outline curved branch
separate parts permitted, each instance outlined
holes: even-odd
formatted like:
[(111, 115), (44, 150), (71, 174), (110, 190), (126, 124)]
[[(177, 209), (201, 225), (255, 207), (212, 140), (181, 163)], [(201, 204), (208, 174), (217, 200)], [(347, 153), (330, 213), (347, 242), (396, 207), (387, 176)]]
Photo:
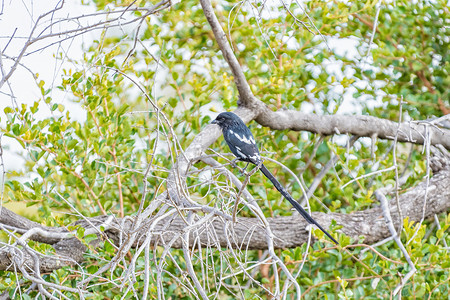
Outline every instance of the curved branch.
[[(256, 218), (241, 217), (237, 219), (237, 223), (233, 225), (229, 220), (216, 215), (204, 222), (200, 222), (198, 227), (189, 229), (189, 248), (196, 243), (200, 243), (209, 247), (228, 247), (231, 239), (233, 248), (246, 249), (267, 249), (266, 232), (262, 223)], [(434, 159), (434, 169), (436, 173), (430, 180), (428, 184), (425, 180), (409, 191), (401, 195), (399, 200), (404, 218), (408, 217), (410, 221), (420, 221), (423, 215), (423, 204), (425, 193), (427, 193), (427, 201), (425, 217), (431, 217), (437, 214), (448, 211), (450, 207), (450, 158), (441, 158)], [(326, 228), (333, 222), (342, 227), (337, 231), (356, 240), (363, 237), (364, 243), (371, 244), (389, 237), (390, 233), (382, 215), (381, 207), (373, 208), (348, 214), (342, 213), (312, 213), (313, 217)], [(165, 221), (160, 219), (156, 226), (152, 223), (155, 218), (150, 219), (146, 224), (139, 229), (138, 236), (133, 247), (139, 247), (150, 233), (153, 246), (169, 245), (173, 248), (183, 248), (182, 236), (187, 230), (185, 221), (180, 217), (167, 217)], [(290, 216), (266, 218), (274, 236), (274, 248), (292, 248), (300, 246), (308, 240), (308, 223), (299, 215)], [(78, 240), (74, 238), (67, 238), (53, 244), (57, 256), (40, 256), (41, 272), (46, 272), (82, 261), (84, 252), (87, 248)], [(8, 226), (24, 232), (38, 226), (43, 230), (55, 232), (60, 232), (62, 228), (48, 228), (25, 219), (2, 207), (0, 213), (0, 226)], [(119, 245), (121, 236), (128, 234), (133, 225), (133, 220), (129, 218), (126, 220), (116, 219), (105, 232), (112, 241)], [(0, 270), (13, 270), (14, 261), (10, 251), (13, 246), (7, 245), (0, 252)], [(104, 224), (109, 216), (102, 216), (79, 221), (75, 224), (91, 230), (92, 225)], [(394, 225), (397, 226), (401, 221), (397, 212), (397, 204), (394, 198), (389, 204)], [(32, 269), (32, 260), (24, 250), (22, 263)], [(226, 224), (233, 227), (233, 238), (226, 236), (223, 229)], [(32, 235), (30, 240), (38, 240), (36, 236)], [(100, 240), (91, 245), (97, 247)], [(47, 244), (52, 241), (39, 240)], [(212, 241), (211, 236), (217, 237)]]
[(261, 101), (253, 95), (239, 63), (232, 50), (225, 34), (214, 12), (209, 0), (200, 0), (205, 15), (211, 27), (217, 42), (233, 74), (240, 98), (238, 104), (252, 110), (255, 116), (254, 118), (246, 116), (246, 122), (254, 119), (260, 124), (275, 130), (282, 130), (289, 129), (297, 131), (303, 130), (324, 135), (343, 134), (351, 134), (362, 137), (371, 137), (376, 136), (380, 138), (393, 140), (398, 133), (397, 141), (402, 142), (408, 142), (418, 144), (425, 144), (429, 141), (431, 145), (443, 145), (446, 149), (450, 150), (450, 130), (440, 128), (433, 126), (428, 122), (419, 123), (415, 122), (403, 122), (398, 128), (398, 123), (391, 121), (369, 116), (363, 116), (329, 115), (323, 116), (312, 114), (305, 114), (298, 111), (288, 110), (281, 110), (274, 112)]

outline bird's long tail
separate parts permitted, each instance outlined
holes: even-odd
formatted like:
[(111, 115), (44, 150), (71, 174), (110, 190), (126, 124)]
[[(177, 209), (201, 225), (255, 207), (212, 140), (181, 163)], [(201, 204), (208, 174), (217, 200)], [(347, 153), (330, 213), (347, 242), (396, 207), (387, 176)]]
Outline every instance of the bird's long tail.
[(310, 216), (302, 207), (297, 201), (292, 198), (292, 197), (284, 188), (280, 183), (264, 165), (265, 164), (261, 164), (260, 169), (265, 176), (271, 181), (276, 188), (292, 205), (302, 216), (308, 223), (316, 225), (319, 229), (327, 235), (335, 244), (339, 244), (329, 233)]

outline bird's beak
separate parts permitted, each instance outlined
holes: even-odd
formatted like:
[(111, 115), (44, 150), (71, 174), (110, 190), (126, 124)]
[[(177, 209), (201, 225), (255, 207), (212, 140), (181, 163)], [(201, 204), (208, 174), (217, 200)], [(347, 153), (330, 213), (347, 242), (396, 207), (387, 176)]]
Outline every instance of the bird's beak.
[(217, 120), (215, 119), (210, 123), (213, 124), (218, 124)]

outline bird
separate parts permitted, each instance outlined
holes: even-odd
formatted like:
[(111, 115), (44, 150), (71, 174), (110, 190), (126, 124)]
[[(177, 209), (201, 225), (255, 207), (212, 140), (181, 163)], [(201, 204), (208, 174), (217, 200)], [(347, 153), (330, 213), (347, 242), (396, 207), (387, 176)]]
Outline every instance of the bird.
[(235, 155), (238, 160), (256, 165), (260, 170), (272, 183), (275, 187), (291, 204), (308, 223), (316, 225), (319, 229), (331, 239), (334, 243), (338, 245), (338, 241), (331, 236), (321, 225), (317, 223), (287, 191), (265, 166), (261, 157), (254, 137), (250, 130), (241, 119), (239, 116), (231, 112), (221, 112), (211, 123), (219, 126), (222, 130), (223, 136), (231, 151)]

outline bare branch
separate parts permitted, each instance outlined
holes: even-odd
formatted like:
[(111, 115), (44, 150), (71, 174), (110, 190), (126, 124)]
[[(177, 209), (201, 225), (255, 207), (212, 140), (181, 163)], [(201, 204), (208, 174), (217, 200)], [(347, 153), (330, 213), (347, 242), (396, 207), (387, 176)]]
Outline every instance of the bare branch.
[[(25, 42), (17, 57), (10, 57), (5, 55), (4, 51), (0, 51), (0, 55), (10, 58), (14, 61), (8, 72), (4, 74), (0, 80), (0, 88), (7, 82), (20, 64), (22, 58), (26, 56), (67, 40), (94, 30), (103, 30), (108, 27), (116, 27), (137, 22), (148, 16), (166, 8), (170, 7), (171, 3), (169, 0), (162, 0), (158, 3), (148, 8), (132, 8), (131, 4), (125, 8), (121, 8), (115, 11), (99, 12), (93, 14), (64, 18), (57, 20), (52, 20), (48, 26), (44, 27), (41, 31), (37, 33), (38, 27), (45, 22), (47, 16), (52, 15), (63, 7), (64, 1), (60, 1), (60, 5), (38, 17)], [(69, 24), (79, 24), (76, 28), (63, 31), (53, 32), (52, 28), (60, 23)], [(136, 11), (142, 11), (144, 15), (123, 21), (123, 17), (126, 12), (133, 12)], [(104, 20), (101, 20), (91, 25), (82, 25), (80, 20), (89, 20), (104, 15)], [(42, 40), (49, 40), (43, 47), (29, 51), (31, 46)], [(56, 42), (50, 42), (52, 38), (57, 38)], [(17, 39), (22, 37), (16, 37)], [(108, 17), (115, 16), (112, 18)]]
[(402, 280), (400, 285), (396, 287), (395, 292), (394, 290), (394, 295), (396, 295), (414, 273), (417, 271), (414, 264), (411, 259), (411, 258), (400, 239), (397, 233), (393, 224), (392, 219), (386, 197), (385, 196), (382, 191), (376, 189), (375, 194), (376, 198), (380, 201), (382, 212), (383, 210), (383, 215), (390, 232), (394, 240), (400, 249), (408, 263), (411, 269), (408, 273)]
[(350, 134), (362, 137), (372, 137), (375, 133), (378, 138), (392, 140), (398, 135), (397, 141), (419, 144), (423, 144), (427, 142), (426, 134), (430, 134), (430, 144), (435, 145), (442, 144), (445, 148), (450, 150), (450, 130), (436, 127), (428, 122), (404, 122), (400, 124), (393, 121), (378, 118), (370, 116), (326, 115), (306, 114), (298, 111), (290, 110), (281, 110), (274, 112), (267, 108), (258, 115), (256, 121), (260, 124), (275, 130), (284, 130), (288, 129), (296, 131), (308, 131), (314, 133), (325, 135), (344, 134)]
[[(233, 227), (234, 238), (230, 240), (223, 230), (226, 222), (230, 222), (232, 218), (224, 219), (218, 215), (211, 215), (208, 220), (195, 223), (196, 225), (187, 228), (184, 219), (168, 215), (151, 220), (139, 229), (133, 248), (145, 243), (148, 238), (153, 246), (167, 245), (169, 240), (171, 248), (183, 248), (183, 232), (189, 231), (189, 247), (193, 247), (197, 243), (211, 247), (226, 247), (230, 245), (237, 249), (268, 249), (267, 232), (257, 218), (237, 218), (237, 222)], [(427, 204), (425, 218), (450, 210), (450, 161), (446, 157), (433, 158), (432, 166), (438, 173), (430, 179), (429, 184), (425, 181), (409, 191), (401, 195), (399, 201), (402, 208), (404, 217), (408, 217), (410, 221), (420, 221), (423, 215), (422, 206), (424, 196), (427, 192)], [(350, 214), (330, 213), (311, 213), (315, 219), (326, 227), (334, 220), (337, 224), (343, 227), (338, 231), (356, 240), (364, 235), (364, 243), (371, 244), (389, 237), (391, 234), (382, 216), (383, 214), (381, 207), (376, 207)], [(272, 232), (274, 248), (291, 248), (299, 246), (307, 241), (309, 232), (307, 222), (300, 216), (266, 218), (267, 224)], [(60, 259), (49, 256), (40, 256), (40, 272), (53, 270), (84, 260), (82, 255), (86, 248), (81, 242), (74, 238), (65, 238), (54, 244), (54, 240), (39, 239), (43, 243), (52, 243)], [(64, 231), (64, 229), (44, 227), (17, 215), (2, 207), (0, 215), (1, 224), (25, 230), (40, 226), (41, 230), (56, 232)], [(112, 222), (110, 228), (105, 231), (109, 238), (119, 246), (121, 235), (128, 234), (133, 227), (133, 220), (129, 218), (123, 221), (119, 219)], [(11, 270), (14, 263), (9, 254), (11, 245), (7, 245), (0, 252), (0, 270)], [(76, 223), (88, 229), (93, 224), (102, 224), (107, 220), (108, 216), (100, 216)], [(394, 227), (400, 222), (397, 212), (397, 204), (394, 198), (388, 201)], [(33, 270), (33, 259), (24, 252), (23, 264)], [(215, 239), (211, 240), (210, 230), (215, 232)], [(202, 211), (200, 207), (191, 209), (193, 214), (196, 210)], [(29, 239), (38, 239), (36, 235), (32, 235)], [(251, 237), (247, 234), (252, 230)]]

